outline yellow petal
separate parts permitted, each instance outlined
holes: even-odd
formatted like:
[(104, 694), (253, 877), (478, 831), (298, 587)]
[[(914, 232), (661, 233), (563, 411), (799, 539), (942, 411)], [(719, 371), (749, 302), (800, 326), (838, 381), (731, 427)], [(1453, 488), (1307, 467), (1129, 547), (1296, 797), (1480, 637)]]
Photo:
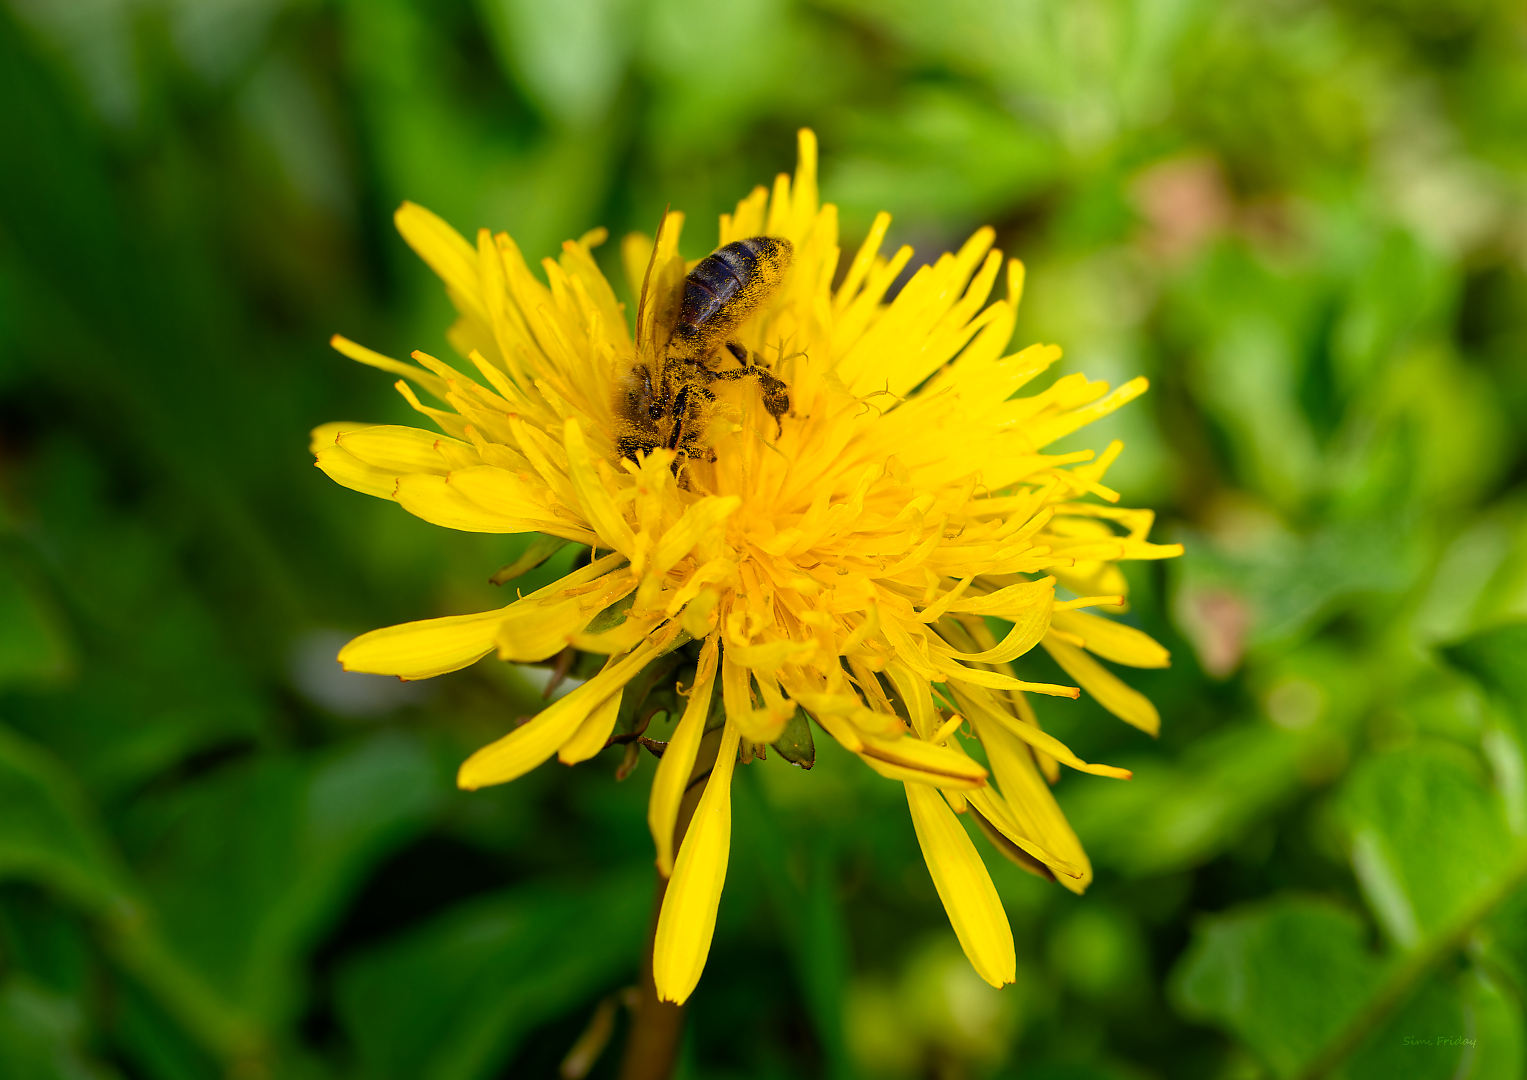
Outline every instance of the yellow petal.
[(312, 429), (310, 433), (310, 452), (316, 456), (319, 452), (335, 445), (338, 436), (346, 432), (359, 430), (372, 425), (362, 423), (338, 421), (322, 424)]
[[(525, 627), (525, 636), (515, 640), (523, 645), (503, 658), (521, 660), (542, 660), (565, 645), (565, 638), (554, 638), (555, 645), (542, 652), (535, 651), (546, 643), (547, 625), (552, 622), (553, 605), (545, 603), (567, 590), (588, 584), (615, 569), (623, 560), (614, 552), (505, 607), (485, 612), (416, 621), (376, 630), (354, 639), (342, 649), (338, 657), (347, 670), (392, 675), (408, 679), (420, 679), (462, 668), (485, 656), (497, 642), (502, 646), (506, 624), (512, 628)], [(576, 612), (579, 603), (574, 597), (570, 603)]]
[(643, 280), (655, 245), (652, 238), (640, 232), (630, 232), (621, 241), (621, 254), (622, 266), (631, 295), (638, 296), (642, 293)]
[(1107, 710), (1124, 721), (1152, 735), (1158, 734), (1160, 723), (1159, 712), (1148, 698), (1125, 683), (1082, 650), (1051, 635), (1044, 639), (1043, 645), (1063, 670), (1074, 679)]
[(736, 661), (731, 654), (732, 650), (730, 646), (722, 653), (720, 665), (724, 707), (729, 718), (734, 719), (742, 717), (754, 709), (754, 703), (751, 687), (751, 674), (748, 669)]
[(522, 475), (490, 465), (452, 469), (447, 479), (450, 485), (486, 510), (506, 517), (534, 520), (557, 521), (551, 505), (549, 489), (533, 480), (528, 474)]
[(412, 427), (391, 425), (374, 425), (342, 433), (334, 441), (363, 462), (398, 475), (409, 473), (432, 473), (442, 475), (449, 471), (449, 463), (439, 447), (445, 445), (476, 458), (471, 445), (452, 438)]
[(513, 604), (499, 624), (495, 637), (500, 659), (525, 662), (542, 660), (562, 650), (585, 628), (595, 613), (589, 610), (584, 597), (573, 597), (553, 603), (539, 602)]
[(729, 859), (731, 819), (730, 786), (741, 736), (735, 724), (728, 718), (715, 765), (683, 841), (661, 908), (654, 946), (653, 971), (659, 999), (683, 1004), (699, 982), (713, 937), (717, 911)]
[(657, 627), (660, 615), (649, 618), (629, 617), (623, 622), (611, 629), (598, 633), (578, 633), (570, 636), (568, 643), (581, 651), (610, 655), (624, 653), (650, 634)]
[(1024, 852), (1063, 876), (1079, 879), (1084, 875), (1080, 868), (1054, 855), (1025, 835), (1012, 819), (1011, 812), (999, 793), (988, 787), (966, 794), (965, 798), (976, 811), (1005, 838)]
[(729, 723), (736, 725), (742, 737), (752, 742), (771, 743), (779, 738), (786, 724), (795, 711), (794, 703), (776, 708), (755, 708), (752, 695), (750, 670), (734, 654), (742, 652), (746, 647), (728, 645), (722, 654), (721, 675), (724, 703)]
[(1081, 877), (1066, 876), (1058, 879), (1067, 888), (1076, 893), (1082, 893), (1093, 879), (1090, 862), (1056, 802), (1048, 784), (1040, 774), (1028, 748), (1007, 729), (976, 714), (969, 718), (981, 742), (1004, 800), (1018, 829), (1042, 848), (1082, 871)]
[(934, 712), (929, 681), (918, 675), (905, 665), (897, 662), (887, 664), (886, 672), (908, 712), (915, 732), (922, 740), (930, 738), (939, 725), (939, 718)]
[(728, 643), (726, 653), (738, 666), (768, 672), (776, 671), (787, 663), (802, 663), (805, 657), (814, 652), (816, 647), (813, 642), (774, 641), (755, 644), (736, 644)]
[(980, 788), (985, 782), (967, 778), (942, 776), (893, 762), (883, 760), (861, 753), (861, 760), (874, 771), (885, 778), (909, 784), (928, 786), (954, 792), (963, 792)]
[(576, 417), (570, 415), (565, 422), (564, 437), (572, 482), (582, 505), (583, 515), (604, 544), (631, 557), (635, 544), (634, 533), (600, 475)]
[(442, 379), (420, 368), (383, 355), (337, 334), (331, 337), (330, 346), (348, 358), (375, 368), (410, 379), (425, 389), (438, 399), (444, 401), (448, 392)]
[(962, 752), (911, 737), (884, 738), (864, 733), (860, 754), (870, 766), (885, 775), (894, 775), (897, 779), (908, 780), (941, 787), (968, 788), (982, 786), (988, 774), (985, 768)]
[(666, 531), (656, 546), (652, 561), (652, 571), (657, 574), (665, 573), (690, 551), (701, 538), (713, 532), (741, 505), (739, 496), (707, 496), (686, 509), (678, 522)]
[(515, 779), (543, 763), (572, 737), (587, 717), (633, 677), (660, 649), (649, 641), (580, 686), (507, 735), (475, 752), (459, 769), (457, 780), (459, 788), (470, 790)]
[(656, 863), (664, 877), (671, 876), (673, 869), (673, 838), (681, 801), (688, 784), (709, 713), (715, 685), (718, 653), (716, 637), (707, 638), (699, 658), (696, 676), (684, 713), (659, 761), (649, 801), (648, 820), (657, 850)]
[(1000, 724), (1031, 747), (1047, 754), (1072, 768), (1095, 775), (1127, 780), (1133, 777), (1129, 770), (1105, 765), (1088, 763), (1077, 757), (1064, 743), (1033, 725), (1026, 723), (1006, 710), (982, 688), (950, 688), (963, 709)]
[(405, 201), (394, 214), (395, 225), (405, 241), (443, 281), (451, 291), (453, 300), (466, 301), (470, 310), (462, 312), (488, 322), (486, 311), (482, 306), (477, 253), (473, 246), (439, 216), (421, 206)]
[(346, 671), (393, 675), (406, 679), (423, 679), (469, 666), (493, 650), (498, 628), (509, 607), (486, 612), (416, 621), (371, 631), (349, 642), (337, 655)]
[(1026, 653), (1037, 645), (1048, 629), (1051, 618), (1049, 603), (1038, 603), (1013, 614), (1013, 627), (1002, 641), (993, 648), (978, 653), (952, 652), (948, 654), (965, 663), (992, 664), (1007, 663)]
[(988, 688), (1015, 690), (1075, 699), (1080, 696), (1077, 688), (1057, 684), (1035, 683), (1019, 680), (999, 672), (966, 667), (951, 658), (948, 650), (933, 647), (929, 651), (934, 659), (936, 666), (946, 681), (955, 681)]
[(558, 759), (565, 764), (572, 765), (592, 758), (604, 749), (616, 723), (623, 697), (623, 688), (611, 694), (601, 703), (593, 708), (574, 734), (558, 751)]
[(490, 533), (514, 533), (543, 532), (574, 540), (589, 535), (587, 531), (569, 527), (571, 523), (546, 520), (545, 515), (530, 517), (506, 514), (484, 507), (451, 483), (448, 476), (416, 473), (399, 477), (395, 498), (407, 511), (431, 523), (463, 531)]
[(397, 488), (397, 474), (368, 465), (340, 446), (332, 445), (317, 452), (316, 466), (338, 484), (356, 491), (382, 498), (393, 499)]
[(1076, 611), (1055, 612), (1052, 618), (1052, 625), (1061, 630), (1078, 635), (1083, 639), (1087, 650), (1110, 661), (1138, 668), (1164, 668), (1170, 666), (1170, 652), (1142, 631), (1113, 620)]
[(979, 975), (996, 988), (1016, 980), (1016, 955), (1010, 926), (993, 884), (971, 840), (948, 805), (934, 788), (910, 782), (905, 787), (916, 835), (935, 886), (961, 946)]

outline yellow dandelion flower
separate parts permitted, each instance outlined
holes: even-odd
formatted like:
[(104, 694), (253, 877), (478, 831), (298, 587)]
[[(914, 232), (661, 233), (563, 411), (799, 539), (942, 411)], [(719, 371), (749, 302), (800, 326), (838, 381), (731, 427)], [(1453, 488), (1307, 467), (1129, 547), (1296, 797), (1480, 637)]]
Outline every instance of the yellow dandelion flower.
[[(1058, 347), (1039, 344), (1005, 356), (1023, 283), (1023, 265), (996, 252), (989, 227), (913, 275), (890, 303), (884, 298), (913, 253), (880, 254), (890, 217), (882, 213), (840, 279), (837, 208), (818, 203), (815, 136), (801, 132), (797, 173), (755, 190), (720, 220), (720, 244), (758, 236), (788, 238), (795, 256), (782, 284), (737, 334), (745, 356), (762, 358), (788, 389), (788, 412), (767, 406), (758, 380), (716, 381), (706, 429), (688, 447), (622, 455), (619, 400), (635, 366), (662, 364), (687, 270), (677, 248), (682, 215), (669, 213), (655, 241), (628, 237), (622, 255), (644, 288), (635, 333), (590, 252), (603, 230), (568, 243), (537, 278), (509, 236), (480, 230), (474, 247), (428, 210), (406, 203), (396, 214), (401, 235), (443, 280), (460, 317), (449, 335), (471, 370), (416, 352), (417, 368), (336, 337), (346, 356), (402, 376), (397, 390), (442, 432), (395, 426), (324, 425), (313, 433), (318, 467), (342, 485), (397, 502), (408, 512), (450, 529), (544, 535), (592, 547), (589, 564), (502, 609), (393, 626), (358, 637), (339, 654), (346, 669), (420, 679), (459, 669), (494, 653), (506, 661), (543, 661), (570, 646), (607, 655), (602, 671), (463, 763), (458, 782), (467, 790), (515, 779), (555, 755), (568, 765), (592, 758), (609, 744), (628, 685), (681, 647), (694, 666), (681, 716), (656, 770), (648, 813), (660, 870), (669, 880), (655, 937), (654, 976), (660, 997), (683, 1003), (701, 977), (730, 853), (730, 781), (734, 767), (808, 717), (877, 773), (903, 783), (917, 838), (956, 935), (978, 974), (998, 987), (1015, 979), (1014, 939), (990, 877), (957, 814), (966, 813), (1003, 854), (1079, 893), (1092, 877), (1087, 857), (1049, 791), (1059, 766), (1126, 779), (1126, 771), (1085, 762), (1040, 728), (1026, 694), (1078, 697), (1078, 688), (1019, 680), (1009, 663), (1038, 645), (1112, 714), (1154, 733), (1156, 709), (1092, 657), (1148, 668), (1167, 664), (1167, 652), (1136, 629), (1080, 609), (1123, 604), (1121, 560), (1172, 557), (1180, 548), (1149, 542), (1150, 511), (1120, 509), (1101, 478), (1120, 450), (1046, 455), (1044, 448), (1143, 393), (1144, 378), (1115, 389), (1073, 374), (1026, 398), (1017, 392), (1059, 359)], [(676, 852), (676, 828), (686, 790), (695, 790), (708, 725), (715, 764)], [(1007, 298), (986, 303), (1004, 268)], [(989, 769), (965, 751), (978, 738)]]

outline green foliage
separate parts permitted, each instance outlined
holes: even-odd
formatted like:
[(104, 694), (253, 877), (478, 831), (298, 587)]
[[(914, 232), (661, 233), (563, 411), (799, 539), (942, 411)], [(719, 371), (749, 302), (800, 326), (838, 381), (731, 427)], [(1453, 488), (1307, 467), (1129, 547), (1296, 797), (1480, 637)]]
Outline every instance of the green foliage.
[[(550, 1076), (601, 1003), (633, 981), (650, 901), (645, 758), (618, 784), (619, 751), (469, 796), (451, 784), (462, 758), (539, 708), (547, 673), (489, 662), (425, 684), (340, 673), (332, 654), (353, 633), (410, 619), (487, 609), (555, 579), (575, 554), (524, 538), (451, 534), (329, 483), (304, 454), (308, 428), (331, 419), (413, 422), (386, 380), (323, 347), (335, 330), (389, 353), (448, 352), (444, 292), (391, 231), (388, 212), (408, 197), (462, 229), (508, 229), (533, 260), (594, 226), (651, 231), (665, 204), (687, 211), (686, 255), (705, 253), (716, 213), (792, 164), (795, 127), (819, 131), (823, 189), (855, 245), (882, 208), (895, 214), (891, 236), (930, 260), (985, 222), (1030, 268), (1017, 339), (1061, 342), (1064, 373), (1153, 380), (1150, 395), (1058, 447), (1128, 446), (1106, 481), (1189, 549), (1181, 561), (1131, 567), (1131, 622), (1173, 650), (1170, 670), (1123, 673), (1161, 708), (1159, 743), (1083, 703), (1036, 701), (1042, 722), (1085, 758), (1132, 768), (1130, 783), (1070, 774), (1056, 788), (1098, 871), (1081, 900), (985, 850), (1018, 939), (1019, 985), (999, 995), (965, 977), (897, 792), (830, 741), (794, 727), (734, 785), (735, 845), (712, 958), (690, 1012), (689, 1075), (1115, 1077), (1520, 1077), (1527, 1066), (1527, 498), (1527, 294), (1524, 15), (1508, 1), (1316, 0), (1307, 4), (802, 0), (248, 0), (240, 3), (0, 4), (0, 915), (0, 1075), (27, 1080)], [(666, 684), (651, 687), (651, 738), (664, 739), (679, 701)], [(1063, 680), (1046, 656), (1029, 656), (1030, 678)], [(622, 291), (616, 242), (598, 252)]]
[(366, 1075), (386, 1079), (463, 1080), (498, 1075), (506, 1059), (533, 1028), (587, 1003), (636, 964), (650, 909), (651, 878), (645, 865), (571, 888), (522, 888), (477, 898), (418, 928), (355, 956), (339, 970), (335, 984), (340, 1022), (353, 1041)]

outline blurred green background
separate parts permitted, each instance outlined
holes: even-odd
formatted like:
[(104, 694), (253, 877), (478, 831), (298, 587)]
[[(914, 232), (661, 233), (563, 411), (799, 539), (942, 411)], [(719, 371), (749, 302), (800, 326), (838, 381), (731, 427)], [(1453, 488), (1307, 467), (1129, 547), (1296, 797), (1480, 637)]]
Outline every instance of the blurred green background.
[[(347, 636), (382, 624), (503, 604), (485, 579), (526, 541), (447, 532), (328, 482), (309, 462), (305, 432), (323, 420), (413, 421), (385, 378), (326, 349), (335, 330), (393, 355), (448, 351), (443, 290), (391, 231), (390, 211), (407, 197), (471, 231), (507, 228), (533, 258), (593, 226), (651, 230), (666, 203), (690, 213), (686, 255), (710, 248), (716, 212), (794, 162), (794, 129), (809, 123), (822, 139), (822, 185), (855, 245), (881, 207), (896, 214), (891, 237), (930, 259), (985, 222), (1031, 270), (1017, 339), (1061, 342), (1068, 372), (1153, 379), (1148, 397), (1071, 441), (1129, 446), (1109, 479), (1190, 554), (1132, 568), (1134, 620), (1174, 650), (1171, 670), (1128, 675), (1163, 712), (1158, 743), (1083, 703), (1039, 701), (1046, 724), (1086, 758), (1135, 768), (1130, 784), (1069, 774), (1057, 790), (1099, 869), (1080, 900), (986, 853), (1020, 946), (1018, 985), (996, 994), (971, 973), (947, 928), (897, 790), (826, 743), (811, 774), (774, 759), (738, 770), (733, 858), (714, 949), (693, 1007), (682, 1067), (688, 1077), (1180, 1078), (1522, 1077), (1527, 943), (1527, 269), (1527, 8), (1512, 0), (945, 0), (565, 0), (10, 0), (0, 6), (0, 1077), (460, 1080), (551, 1075), (605, 997), (633, 981), (650, 898), (649, 762), (617, 784), (617, 753), (471, 795), (453, 790), (455, 764), (535, 705), (534, 674), (492, 662), (422, 685), (340, 674), (331, 657)], [(614, 1076), (620, 1028), (592, 1076)]]

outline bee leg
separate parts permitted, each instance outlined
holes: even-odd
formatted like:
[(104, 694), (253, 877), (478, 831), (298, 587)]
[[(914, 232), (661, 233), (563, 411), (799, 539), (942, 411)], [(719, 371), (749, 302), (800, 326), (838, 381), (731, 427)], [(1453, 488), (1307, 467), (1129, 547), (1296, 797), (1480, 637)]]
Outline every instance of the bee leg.
[[(758, 380), (765, 408), (776, 421), (778, 435), (782, 435), (782, 417), (791, 408), (788, 385), (760, 365), (751, 365), (728, 369), (712, 374), (717, 381), (725, 380), (729, 381), (745, 378), (754, 378)], [(735, 343), (728, 343), (728, 348), (732, 350)]]
[(782, 435), (782, 416), (790, 411), (791, 405), (788, 385), (770, 373), (760, 368), (754, 368), (759, 382), (765, 408), (776, 421), (777, 435)]

